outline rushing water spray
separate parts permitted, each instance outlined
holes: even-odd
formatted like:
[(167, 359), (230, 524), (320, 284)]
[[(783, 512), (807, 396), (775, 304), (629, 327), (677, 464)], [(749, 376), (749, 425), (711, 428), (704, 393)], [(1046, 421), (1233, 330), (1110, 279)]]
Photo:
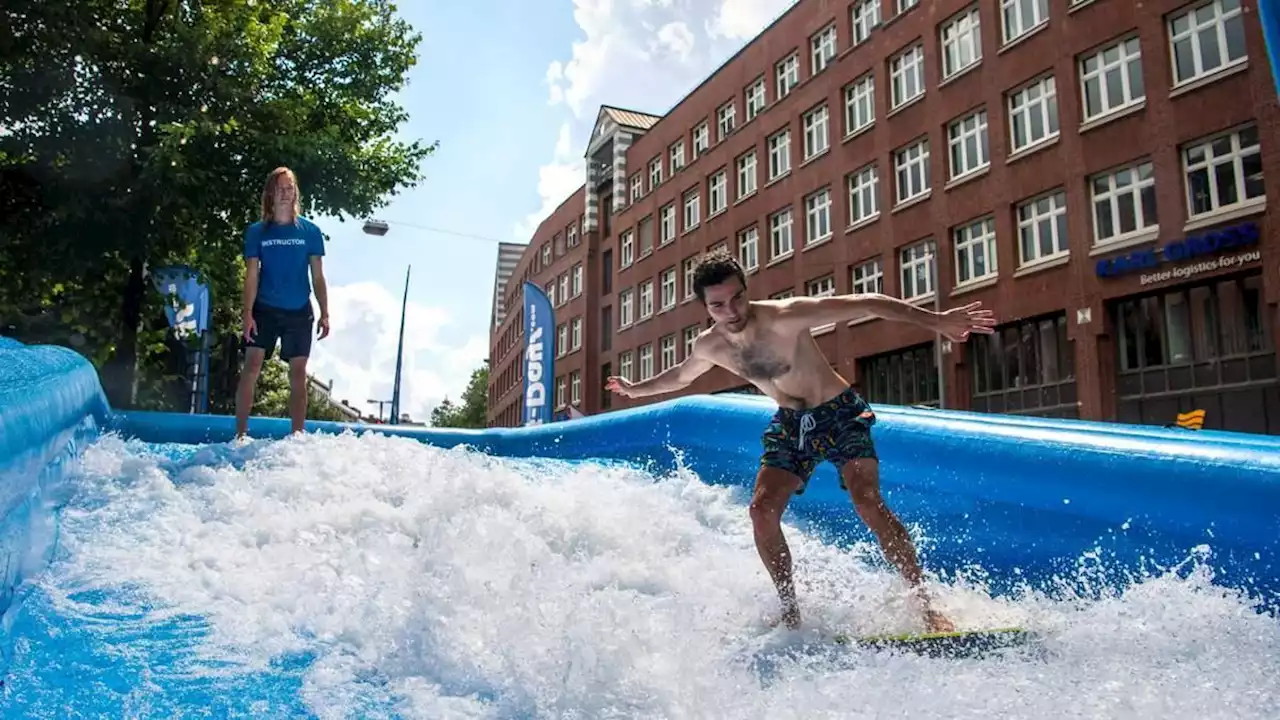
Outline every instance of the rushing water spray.
[(918, 619), (900, 581), (870, 545), (841, 550), (788, 526), (807, 630), (769, 630), (760, 619), (778, 604), (752, 542), (742, 489), (708, 486), (686, 471), (659, 478), (625, 467), (496, 459), (385, 436), (306, 436), (239, 447), (146, 446), (104, 437), (84, 456), (75, 499), (63, 515), (62, 555), (20, 617), (8, 698), (22, 717), (185, 717), (201, 711), (219, 717), (592, 718), (1147, 718), (1202, 720), (1274, 717), (1280, 700), (1280, 625), (1232, 593), (1210, 585), (1208, 567), (1192, 557), (1191, 567), (1096, 600), (1029, 592), (1015, 599), (992, 599), (975, 586), (939, 587), (943, 608), (964, 627), (1023, 624), (1044, 635), (1044, 652), (963, 661), (836, 647), (831, 634), (918, 630)]

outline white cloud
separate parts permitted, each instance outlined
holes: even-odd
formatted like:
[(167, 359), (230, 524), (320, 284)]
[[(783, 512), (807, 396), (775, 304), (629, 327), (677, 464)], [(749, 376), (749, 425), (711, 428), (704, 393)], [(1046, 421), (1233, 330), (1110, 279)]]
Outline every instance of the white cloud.
[(570, 47), (568, 59), (552, 61), (546, 72), (550, 104), (568, 109), (549, 162), (539, 169), (538, 186), (542, 206), (513, 229), (517, 239), (529, 239), (536, 227), (585, 180), (582, 140), (589, 136), (599, 105), (608, 104), (656, 114), (663, 113), (797, 0), (576, 0), (574, 16), (583, 37)]
[[(376, 413), (378, 408), (365, 402), (370, 399), (391, 400), (402, 299), (377, 283), (363, 282), (329, 288), (331, 331), (329, 337), (314, 342), (308, 370), (311, 374), (326, 383), (333, 382), (333, 396), (369, 414)], [(426, 421), (432, 408), (447, 395), (455, 401), (466, 386), (472, 372), (488, 355), (488, 334), (473, 335), (461, 344), (442, 342), (440, 332), (453, 322), (447, 310), (422, 305), (410, 301), (405, 312), (404, 350), (401, 386), (401, 412), (410, 414), (415, 420)]]

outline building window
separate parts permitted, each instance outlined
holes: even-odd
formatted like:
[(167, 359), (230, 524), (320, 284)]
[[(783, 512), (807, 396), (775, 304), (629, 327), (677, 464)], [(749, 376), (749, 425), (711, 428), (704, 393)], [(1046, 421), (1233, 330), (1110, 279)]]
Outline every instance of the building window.
[(1027, 34), (1042, 24), (1048, 22), (1048, 0), (1001, 0), (1003, 27), (1003, 43), (1007, 44)]
[(866, 400), (873, 404), (914, 405), (937, 406), (939, 398), (936, 353), (933, 342), (903, 350), (867, 358), (860, 361), (859, 390)]
[(683, 262), (684, 299), (686, 299), (694, 297), (694, 283), (696, 264), (696, 257), (685, 258)]
[(783, 99), (799, 83), (798, 69), (799, 65), (798, 54), (794, 53), (776, 65), (777, 82), (776, 89), (776, 99)]
[(835, 294), (835, 282), (834, 275), (828, 275), (808, 282), (806, 286), (806, 294), (811, 297), (823, 297), (830, 296)]
[(584, 269), (582, 263), (578, 263), (573, 266), (571, 280), (572, 296), (576, 298), (583, 292), (583, 275)]
[(828, 239), (832, 236), (831, 219), (831, 201), (829, 188), (824, 188), (805, 197), (806, 219), (806, 245), (811, 245)]
[(577, 351), (581, 349), (582, 345), (582, 316), (572, 318), (570, 325), (570, 351)]
[(572, 405), (577, 406), (581, 404), (581, 372), (575, 369), (570, 375), (570, 401)]
[(567, 272), (559, 276), (559, 295), (560, 305), (568, 302), (570, 298), (569, 289), (569, 275)]
[(851, 135), (870, 125), (874, 120), (874, 92), (875, 86), (873, 73), (868, 73), (845, 88), (845, 135)]
[(741, 199), (755, 192), (757, 188), (757, 162), (756, 153), (754, 149), (739, 157), (737, 164), (738, 198)]
[(789, 128), (769, 137), (768, 141), (769, 157), (769, 179), (773, 180), (790, 171), (790, 132)]
[(917, 43), (910, 48), (893, 57), (890, 62), (892, 102), (891, 107), (897, 108), (924, 93), (924, 53), (923, 44)]
[[(659, 241), (660, 245), (664, 245), (674, 240), (676, 236), (676, 221), (674, 204), (669, 204), (661, 208), (660, 213), (660, 236)], [(642, 257), (651, 251), (651, 247), (646, 250), (642, 246)]]
[(1149, 230), (1154, 232), (1158, 227), (1153, 167), (1149, 160), (1094, 176), (1091, 180), (1095, 245), (1125, 240), (1134, 234)]
[(744, 271), (750, 272), (758, 268), (759, 263), (758, 250), (758, 232), (757, 227), (753, 226), (739, 233), (739, 244), (738, 253), (739, 261)]
[(880, 22), (880, 0), (860, 0), (851, 7), (852, 44), (857, 45), (867, 40), (871, 32)]
[(1089, 121), (1140, 103), (1145, 99), (1139, 38), (1134, 36), (1103, 48), (1081, 59), (1080, 64), (1084, 120)]
[(1257, 126), (1251, 125), (1239, 130), (1221, 134), (1185, 146), (1182, 152), (1188, 197), (1189, 214), (1192, 218), (1266, 200)]
[(765, 94), (766, 88), (765, 79), (762, 77), (755, 81), (752, 85), (747, 88), (745, 95), (746, 119), (748, 122), (753, 119), (764, 109), (766, 102)]
[(731, 101), (717, 109), (717, 124), (719, 136), (718, 139), (721, 143), (732, 133), (735, 128), (735, 119), (736, 107), (733, 101)]
[(693, 135), (693, 158), (695, 159), (701, 156), (709, 147), (709, 127), (706, 121), (702, 121), (699, 125), (695, 127)]
[(698, 225), (700, 221), (700, 199), (698, 190), (687, 192), (684, 198), (684, 228), (686, 232), (692, 229)]
[(699, 325), (694, 325), (685, 328), (683, 332), (684, 340), (684, 357), (689, 359), (692, 355), (696, 339), (701, 329)]
[(649, 379), (653, 376), (653, 349), (652, 344), (645, 344), (639, 348), (639, 368), (641, 381)]
[(660, 296), (661, 310), (668, 310), (674, 307), (676, 303), (676, 270), (673, 266), (662, 272), (661, 277)]
[(631, 288), (619, 292), (619, 328), (624, 328), (630, 325), (634, 322), (634, 292)]
[[(643, 177), (640, 173), (636, 173), (630, 179), (630, 199), (633, 204), (643, 197)], [(570, 246), (576, 245), (574, 238), (571, 234), (570, 239)]]
[(976, 5), (955, 16), (942, 26), (940, 33), (943, 58), (943, 79), (949, 78), (980, 61), (982, 50), (980, 32), (979, 10)]
[(880, 258), (874, 258), (854, 266), (851, 270), (851, 284), (852, 292), (856, 294), (883, 294), (883, 277), (882, 264)]
[(805, 114), (803, 122), (804, 128), (803, 148), (805, 160), (809, 160), (828, 149), (828, 138), (829, 112), (827, 106), (823, 105)]
[(848, 213), (850, 226), (867, 221), (877, 216), (879, 212), (877, 199), (878, 183), (878, 170), (876, 165), (872, 164), (848, 175)]
[(556, 377), (555, 402), (556, 408), (560, 409), (566, 406), (566, 382), (563, 376)]
[(1066, 192), (1059, 190), (1020, 204), (1017, 209), (1017, 220), (1021, 266), (1038, 264), (1068, 253), (1066, 202)]
[(987, 114), (984, 108), (951, 123), (948, 128), (948, 138), (951, 178), (955, 180), (987, 167), (990, 162)]
[(794, 289), (789, 288), (784, 290), (774, 293), (769, 296), (769, 299), (774, 300), (787, 299), (795, 296)]
[(660, 370), (665, 371), (676, 365), (676, 339), (674, 333), (661, 337), (660, 346)]
[(919, 0), (897, 0), (897, 11), (899, 15), (903, 13), (919, 4)]
[(1169, 18), (1168, 24), (1175, 87), (1247, 62), (1247, 48), (1240, 0), (1213, 0), (1197, 4)]
[(554, 279), (545, 285), (544, 289), (548, 297), (549, 303), (554, 307), (558, 306), (556, 291), (556, 283)]
[(956, 285), (961, 286), (997, 275), (997, 251), (994, 218), (988, 217), (956, 228), (954, 232), (954, 242), (956, 257)]
[(1009, 95), (1010, 130), (1012, 147), (1011, 151), (1015, 153), (1026, 149), (1034, 145), (1057, 137), (1059, 133), (1059, 120), (1056, 93), (1056, 82), (1054, 76), (1046, 76)]
[(925, 138), (895, 153), (897, 203), (901, 204), (922, 197), (930, 191), (930, 155), (928, 138)]
[(657, 157), (652, 160), (649, 165), (650, 181), (650, 191), (657, 188), (662, 182), (663, 176), (662, 157)]
[(632, 351), (626, 351), (619, 356), (619, 374), (623, 377), (632, 381), (636, 380), (634, 373), (634, 360)]
[(709, 182), (709, 217), (723, 211), (727, 208), (727, 171), (721, 170), (712, 175)]
[(812, 69), (811, 74), (816, 74), (824, 70), (836, 54), (837, 46), (836, 27), (832, 24), (811, 38), (811, 53)]
[(654, 311), (654, 299), (653, 295), (654, 285), (653, 280), (644, 280), (639, 287), (639, 318), (643, 320), (651, 317)]
[(570, 347), (568, 333), (568, 326), (565, 324), (559, 324), (557, 327), (556, 352), (557, 357), (565, 356), (570, 351)]
[(791, 254), (793, 250), (792, 227), (792, 216), (791, 209), (787, 208), (770, 216), (770, 223), (771, 261)]
[(927, 240), (904, 247), (900, 251), (901, 287), (901, 296), (903, 300), (912, 301), (928, 297), (933, 291), (933, 274), (934, 252), (932, 240)]
[(1074, 350), (1067, 336), (1067, 321), (1065, 313), (1060, 312), (1050, 316), (1026, 320), (998, 327), (992, 335), (973, 334), (966, 344), (972, 376), (971, 406), (974, 411), (1061, 417), (1078, 417), (1074, 369)]
[(669, 148), (670, 160), (670, 164), (673, 175), (684, 167), (685, 163), (684, 144), (683, 140), (679, 140)]

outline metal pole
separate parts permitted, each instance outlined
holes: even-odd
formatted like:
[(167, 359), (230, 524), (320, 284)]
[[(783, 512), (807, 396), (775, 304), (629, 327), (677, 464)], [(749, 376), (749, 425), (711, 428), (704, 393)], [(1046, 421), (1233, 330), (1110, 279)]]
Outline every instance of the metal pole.
[[(939, 409), (946, 409), (946, 386), (942, 347), (943, 339), (941, 333), (935, 333), (935, 340), (934, 344), (937, 381), (939, 396)], [(930, 265), (931, 269), (934, 295), (934, 313), (941, 313), (941, 291), (939, 285), (938, 256), (935, 249)]]
[(411, 265), (407, 268), (404, 292), (402, 303), (402, 313), (400, 325), (391, 409), (390, 423), (398, 424), (400, 420), (400, 398), (402, 367), (404, 332)]

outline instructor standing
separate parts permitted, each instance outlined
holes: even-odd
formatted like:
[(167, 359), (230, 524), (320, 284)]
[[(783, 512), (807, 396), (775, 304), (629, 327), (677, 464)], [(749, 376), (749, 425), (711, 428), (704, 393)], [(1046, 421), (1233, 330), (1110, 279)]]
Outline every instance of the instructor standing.
[[(256, 387), (264, 360), (269, 357), (279, 341), (281, 358), (289, 364), (290, 392), (289, 407), (293, 433), (303, 432), (307, 409), (307, 361), (310, 353), (312, 327), (318, 325), (319, 339), (329, 334), (327, 289), (323, 273), (324, 240), (318, 226), (300, 215), (299, 195), (296, 177), (288, 167), (279, 167), (268, 175), (262, 194), (261, 219), (248, 227), (244, 235), (245, 280), (243, 294), (243, 333), (247, 344), (245, 366), (239, 378), (236, 405), (237, 437), (245, 436)], [(312, 281), (320, 312), (317, 324), (311, 303)]]

